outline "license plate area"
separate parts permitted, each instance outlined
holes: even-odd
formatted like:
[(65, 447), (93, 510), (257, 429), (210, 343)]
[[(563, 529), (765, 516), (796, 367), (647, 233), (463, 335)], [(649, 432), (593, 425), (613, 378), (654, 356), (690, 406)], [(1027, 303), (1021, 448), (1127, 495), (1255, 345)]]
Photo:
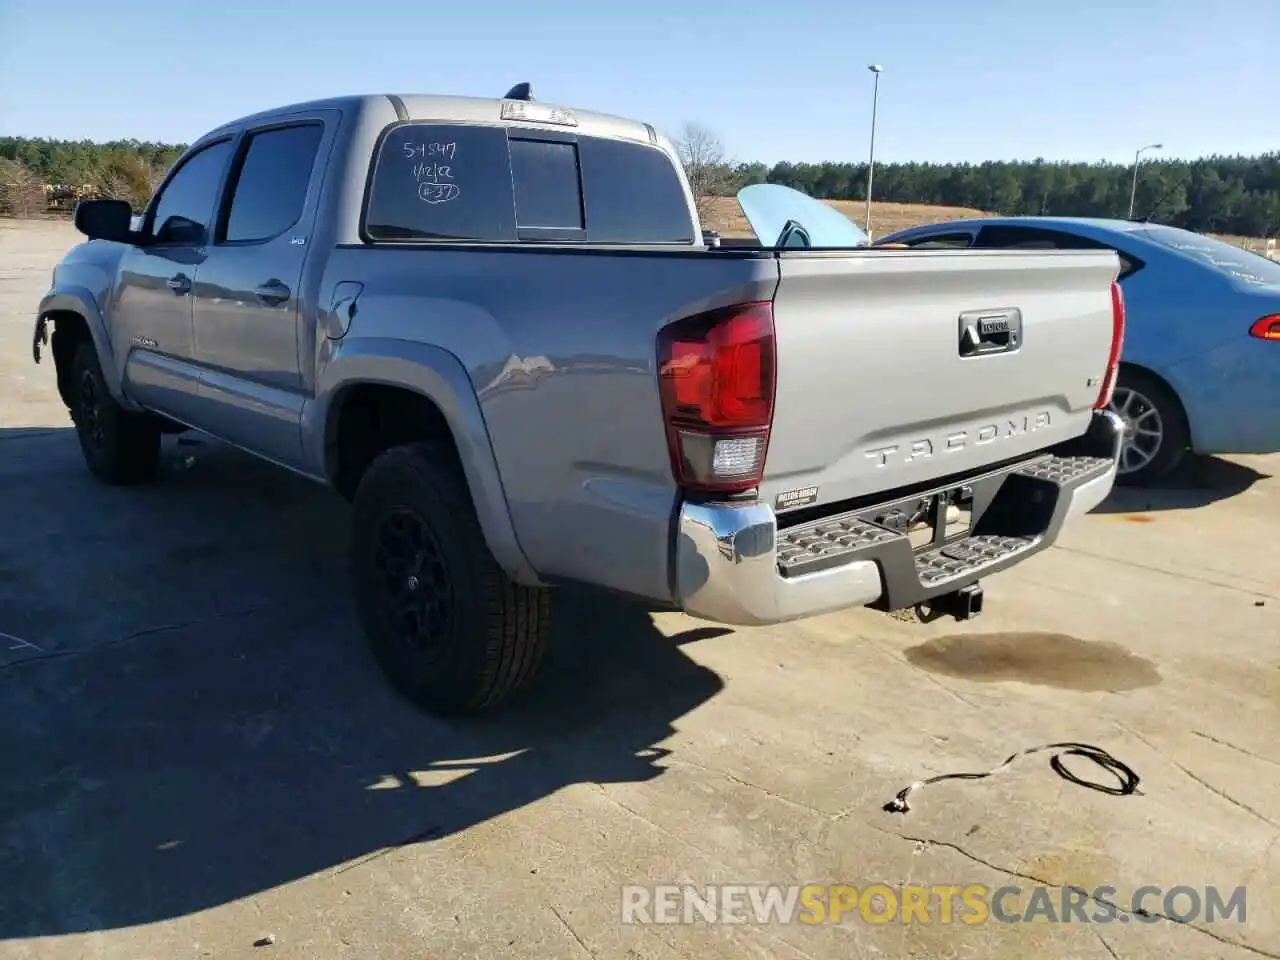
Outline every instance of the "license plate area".
[(974, 492), (972, 486), (964, 485), (951, 488), (896, 503), (881, 512), (863, 516), (865, 520), (905, 536), (908, 540), (914, 553), (965, 540), (971, 533), (973, 526)]

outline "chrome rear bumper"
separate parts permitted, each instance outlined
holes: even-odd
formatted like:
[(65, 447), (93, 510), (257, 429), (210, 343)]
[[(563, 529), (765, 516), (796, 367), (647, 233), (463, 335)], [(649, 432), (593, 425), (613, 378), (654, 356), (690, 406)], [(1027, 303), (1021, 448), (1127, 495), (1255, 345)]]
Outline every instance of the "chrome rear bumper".
[[(690, 615), (736, 625), (770, 624), (816, 615), (851, 606), (875, 605), (887, 609), (900, 609), (961, 588), (990, 573), (1007, 568), (1053, 544), (1064, 522), (1091, 511), (1108, 496), (1114, 484), (1123, 428), (1114, 413), (1099, 412), (1086, 435), (1049, 453), (984, 474), (946, 484), (987, 485), (984, 514), (974, 514), (973, 536), (916, 552), (905, 536), (870, 520), (896, 501), (837, 514), (780, 532), (773, 510), (767, 504), (685, 503), (681, 508), (674, 562), (674, 587), (677, 603)], [(930, 495), (926, 490), (907, 499)], [(813, 572), (787, 573), (817, 567)]]

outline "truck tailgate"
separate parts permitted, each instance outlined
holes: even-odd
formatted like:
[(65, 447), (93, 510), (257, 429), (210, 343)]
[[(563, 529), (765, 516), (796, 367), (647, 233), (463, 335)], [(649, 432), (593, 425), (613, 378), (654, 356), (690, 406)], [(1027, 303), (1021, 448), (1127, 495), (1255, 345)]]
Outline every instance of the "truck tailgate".
[(1120, 264), (1111, 251), (843, 251), (798, 250), (779, 253), (780, 282), (774, 300), (777, 375), (774, 415), (760, 496), (780, 510), (864, 497), (1009, 460), (1085, 433), (1107, 366), (1113, 331), (1111, 286)]

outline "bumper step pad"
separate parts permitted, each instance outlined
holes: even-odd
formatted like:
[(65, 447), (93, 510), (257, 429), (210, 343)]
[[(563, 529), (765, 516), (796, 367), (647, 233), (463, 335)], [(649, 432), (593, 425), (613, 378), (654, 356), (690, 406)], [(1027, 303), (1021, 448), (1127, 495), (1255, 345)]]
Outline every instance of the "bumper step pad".
[[(937, 593), (950, 581), (974, 581), (985, 569), (1003, 567), (1023, 553), (1041, 546), (1044, 530), (989, 530), (914, 551), (906, 534), (871, 522), (867, 517), (883, 517), (887, 506), (881, 503), (777, 531), (778, 573), (785, 578), (795, 578), (858, 560), (871, 560), (899, 571), (895, 579), (916, 580), (909, 592)], [(998, 498), (1001, 485), (1016, 478), (1015, 484), (1043, 484), (1052, 502), (1063, 489), (1073, 487), (1108, 471), (1113, 461), (1105, 457), (1077, 456), (1047, 456), (964, 483), (980, 487), (989, 484), (990, 499)], [(908, 503), (952, 488), (941, 487), (903, 500)], [(1009, 496), (1017, 500), (1022, 494), (1009, 490)]]
[(784, 530), (778, 534), (777, 553), (779, 569), (788, 577), (840, 564), (849, 556), (878, 545), (902, 538), (898, 533), (846, 515), (841, 515), (813, 525)]
[(1053, 457), (1027, 464), (1014, 472), (1018, 474), (1065, 485), (1075, 483), (1086, 478), (1090, 475), (1103, 473), (1110, 467), (1111, 461), (1106, 458), (1081, 456), (1072, 457)]
[(927, 588), (953, 579), (979, 573), (984, 566), (1012, 557), (1035, 544), (1038, 538), (991, 535), (975, 535), (948, 546), (922, 553), (915, 557), (915, 568), (921, 584)]

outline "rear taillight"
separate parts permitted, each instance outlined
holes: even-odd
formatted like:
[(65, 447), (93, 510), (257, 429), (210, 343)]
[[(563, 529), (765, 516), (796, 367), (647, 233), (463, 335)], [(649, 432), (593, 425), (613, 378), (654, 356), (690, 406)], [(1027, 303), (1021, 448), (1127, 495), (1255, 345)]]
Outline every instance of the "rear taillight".
[(1107, 367), (1098, 396), (1094, 405), (1094, 409), (1105, 409), (1110, 403), (1116, 382), (1125, 333), (1125, 309), (1123, 295), (1119, 283), (1113, 281), (1111, 288), (1112, 312), (1112, 337)]
[(1249, 331), (1251, 336), (1265, 340), (1280, 341), (1280, 314), (1273, 314), (1261, 318), (1252, 325)]
[(669, 324), (658, 335), (659, 387), (675, 481), (684, 488), (714, 492), (739, 492), (757, 486), (761, 481), (773, 412), (775, 384), (775, 338), (772, 305), (768, 302), (750, 302), (701, 314)]

